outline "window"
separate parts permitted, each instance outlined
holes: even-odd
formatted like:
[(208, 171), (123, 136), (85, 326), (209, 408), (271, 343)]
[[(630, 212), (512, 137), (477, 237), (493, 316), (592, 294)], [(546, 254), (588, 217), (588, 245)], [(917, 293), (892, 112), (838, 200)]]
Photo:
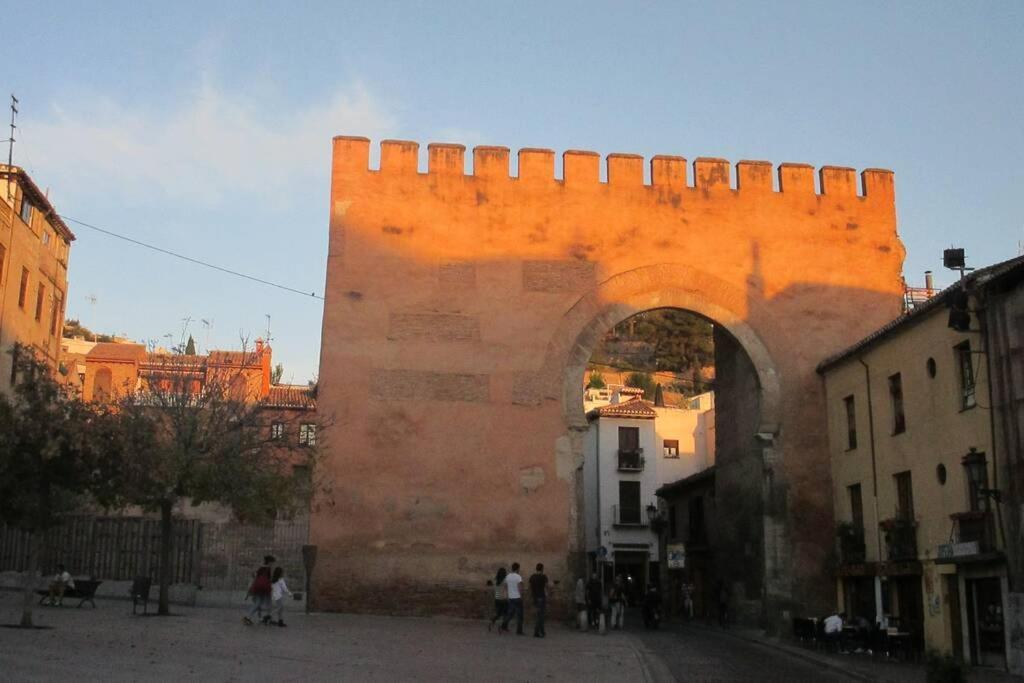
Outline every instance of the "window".
[(312, 423), (302, 423), (299, 428), (299, 444), (305, 446), (316, 446), (316, 429), (317, 425)]
[(51, 235), (48, 230), (44, 229), (41, 235), (41, 241), (44, 246), (49, 246), (51, 239)]
[(844, 402), (847, 426), (848, 440), (847, 450), (853, 450), (857, 448), (857, 438), (856, 419), (855, 402), (854, 397), (851, 395), (844, 398)]
[(975, 380), (970, 342), (966, 341), (954, 347), (957, 359), (960, 395), (960, 408), (965, 410), (976, 406)]
[(675, 505), (669, 505), (668, 509), (669, 521), (669, 538), (674, 539), (678, 538), (677, 510)]
[(855, 484), (847, 487), (849, 497), (851, 513), (851, 521), (854, 526), (859, 529), (864, 529), (862, 492), (860, 484)]
[(20, 213), (20, 217), (27, 225), (31, 225), (31, 221), (33, 209), (33, 204), (23, 196)]
[(619, 517), (618, 522), (622, 524), (640, 524), (642, 520), (642, 512), (640, 501), (640, 482), (634, 481), (619, 481)]
[(914, 510), (911, 471), (905, 471), (894, 475), (894, 481), (896, 489), (897, 499), (897, 519), (908, 521), (914, 520)]
[(270, 434), (272, 440), (279, 440), (284, 438), (285, 432), (285, 426), (283, 422), (274, 422), (271, 426), (271, 436)]
[(679, 440), (669, 440), (667, 439), (663, 441), (663, 450), (665, 458), (679, 458)]
[(695, 496), (688, 501), (688, 536), (687, 543), (694, 545), (702, 545), (706, 543), (706, 533), (704, 515), (704, 502), (702, 496)]
[(29, 270), (23, 267), (21, 276), (19, 292), (18, 305), (20, 308), (25, 309), (26, 303), (29, 280)]
[(639, 428), (635, 427), (618, 427), (618, 435), (619, 451), (628, 452), (635, 452), (639, 451)]
[(899, 434), (904, 432), (906, 428), (906, 423), (903, 402), (902, 382), (900, 372), (888, 377), (889, 391), (893, 416), (893, 434)]
[(41, 321), (45, 296), (45, 284), (39, 283), (37, 287), (37, 294), (35, 310), (35, 321)]
[(63, 294), (60, 290), (56, 290), (54, 297), (53, 306), (51, 313), (50, 328), (50, 336), (58, 334), (58, 324), (62, 318), (63, 298)]

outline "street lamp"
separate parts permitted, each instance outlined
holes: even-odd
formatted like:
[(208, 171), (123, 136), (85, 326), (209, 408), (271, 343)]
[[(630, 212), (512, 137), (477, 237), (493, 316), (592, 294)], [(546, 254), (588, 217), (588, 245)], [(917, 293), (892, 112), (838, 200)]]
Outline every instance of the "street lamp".
[(968, 453), (961, 458), (962, 465), (966, 468), (969, 480), (974, 490), (981, 496), (989, 497), (996, 501), (997, 503), (1001, 501), (1001, 491), (998, 489), (993, 489), (987, 488), (987, 461), (985, 453), (977, 451), (975, 447), (971, 447)]
[(646, 507), (646, 512), (648, 521), (653, 531), (659, 535), (666, 521), (663, 515), (659, 510), (657, 506), (652, 503)]

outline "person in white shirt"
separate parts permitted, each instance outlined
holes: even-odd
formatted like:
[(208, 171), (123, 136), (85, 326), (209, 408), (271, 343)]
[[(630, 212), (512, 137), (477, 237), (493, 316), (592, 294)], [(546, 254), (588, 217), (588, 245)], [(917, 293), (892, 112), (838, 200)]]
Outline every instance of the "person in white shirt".
[(843, 628), (846, 617), (845, 611), (837, 614), (833, 614), (825, 618), (823, 625), (824, 634), (826, 642), (838, 643), (841, 650), (844, 650), (842, 640)]
[(283, 567), (279, 566), (274, 569), (272, 580), (272, 614), (275, 614), (277, 618), (276, 623), (280, 628), (287, 626), (283, 620), (284, 600), (285, 595), (292, 597), (293, 593), (288, 588), (284, 578), (284, 572)]
[(524, 617), (521, 585), (523, 580), (519, 573), (519, 564), (514, 562), (511, 566), (511, 572), (506, 575), (504, 583), (507, 589), (508, 601), (508, 607), (501, 626), (501, 631), (508, 632), (508, 623), (514, 616), (516, 620), (516, 635), (524, 635), (523, 630), (523, 621)]
[(64, 564), (57, 564), (57, 572), (49, 587), (49, 600), (52, 605), (61, 605), (63, 596), (66, 590), (75, 588), (74, 580), (66, 570)]

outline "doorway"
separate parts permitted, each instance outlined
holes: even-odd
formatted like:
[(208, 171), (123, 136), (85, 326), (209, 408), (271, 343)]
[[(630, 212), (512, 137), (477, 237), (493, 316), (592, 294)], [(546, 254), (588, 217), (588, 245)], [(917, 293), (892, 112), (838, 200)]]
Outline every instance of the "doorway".
[(1002, 601), (1001, 581), (999, 577), (978, 578), (965, 580), (967, 603), (968, 631), (971, 654), (971, 663), (978, 666), (1005, 667), (1005, 640)]
[(614, 574), (623, 578), (628, 605), (633, 606), (641, 604), (646, 588), (646, 582), (648, 575), (648, 552), (616, 551), (614, 559)]

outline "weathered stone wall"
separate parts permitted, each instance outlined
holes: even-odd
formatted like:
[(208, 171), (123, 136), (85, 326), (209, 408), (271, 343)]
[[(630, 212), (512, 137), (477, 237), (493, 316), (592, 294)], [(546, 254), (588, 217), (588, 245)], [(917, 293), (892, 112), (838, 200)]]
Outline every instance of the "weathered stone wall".
[(550, 150), (520, 150), (517, 177), (510, 177), (508, 149), (483, 147), (474, 150), (473, 175), (465, 175), (462, 146), (430, 145), (427, 174), (418, 171), (418, 144), (383, 142), (379, 171), (369, 170), (369, 141), (340, 137), (334, 141), (330, 237), (318, 407), (331, 427), (324, 460), (334, 479), (333, 505), (322, 506), (311, 521), (311, 538), (319, 547), (315, 596), (319, 609), (479, 613), (489, 601), (485, 584), (499, 564), (544, 562), (562, 597), (579, 566), (582, 546), (579, 472), (582, 456), (582, 374), (591, 352), (605, 330), (633, 313), (665, 305), (689, 309), (713, 319), (739, 343), (756, 375), (757, 427), (767, 440), (743, 434), (752, 456), (771, 463), (770, 485), (745, 483), (778, 513), (764, 539), (763, 557), (787, 557), (789, 562), (773, 568), (768, 587), (775, 605), (813, 594), (824, 579), (816, 549), (832, 547), (828, 460), (816, 362), (895, 316), (900, 310), (902, 247), (896, 235), (892, 174), (865, 170), (860, 193), (852, 169), (824, 168), (817, 174), (805, 164), (779, 166), (777, 191), (768, 162), (742, 162), (735, 167), (716, 159), (697, 159), (689, 185), (685, 160), (673, 156), (652, 158), (648, 185), (640, 156), (609, 155), (606, 182), (600, 182), (600, 156), (585, 151), (563, 154), (563, 179), (556, 179)]

